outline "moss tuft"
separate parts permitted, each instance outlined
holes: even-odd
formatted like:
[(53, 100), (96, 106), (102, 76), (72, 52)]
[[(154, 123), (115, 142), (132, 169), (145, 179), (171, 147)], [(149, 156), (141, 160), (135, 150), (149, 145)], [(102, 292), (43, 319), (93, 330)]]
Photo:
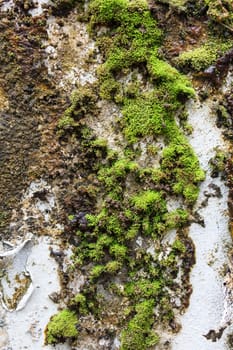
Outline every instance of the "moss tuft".
[(178, 66), (196, 71), (200, 71), (205, 69), (209, 67), (210, 65), (214, 64), (218, 57), (230, 48), (232, 47), (232, 44), (229, 40), (224, 43), (217, 41), (209, 41), (201, 46), (196, 48), (192, 50), (181, 53), (177, 60), (177, 62)]
[(157, 211), (164, 212), (166, 209), (166, 203), (162, 196), (160, 192), (152, 191), (153, 190), (149, 190), (140, 193), (132, 198), (132, 202), (136, 210), (142, 211), (146, 213), (150, 213), (153, 209), (153, 211)]
[(78, 334), (77, 328), (78, 322), (78, 321), (77, 317), (75, 313), (67, 309), (65, 309), (61, 311), (56, 315), (52, 317), (47, 326), (46, 333), (46, 343), (49, 344), (54, 344), (58, 342), (63, 342), (68, 339), (71, 338), (77, 338)]
[(158, 344), (159, 340), (159, 336), (151, 330), (154, 320), (153, 312), (154, 304), (154, 300), (147, 300), (136, 305), (135, 309), (136, 313), (134, 317), (130, 321), (126, 329), (122, 332), (121, 339), (121, 345), (120, 350), (146, 350), (150, 347)]

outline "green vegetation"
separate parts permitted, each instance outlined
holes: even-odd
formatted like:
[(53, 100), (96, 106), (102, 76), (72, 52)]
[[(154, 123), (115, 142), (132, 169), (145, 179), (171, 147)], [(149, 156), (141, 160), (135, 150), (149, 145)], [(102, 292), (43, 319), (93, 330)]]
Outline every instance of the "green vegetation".
[(188, 204), (193, 204), (196, 200), (199, 192), (198, 187), (199, 182), (204, 180), (205, 176), (204, 172), (199, 168), (198, 160), (190, 146), (188, 144), (185, 138), (177, 130), (176, 125), (172, 134), (175, 139), (170, 143), (168, 147), (164, 149), (163, 154), (161, 165), (161, 169), (168, 174), (167, 179), (171, 184), (173, 190), (175, 194), (182, 194), (186, 200)]
[(78, 333), (76, 326), (77, 326), (78, 322), (77, 318), (74, 312), (71, 311), (67, 309), (65, 309), (61, 311), (56, 315), (52, 317), (47, 326), (46, 333), (46, 343), (49, 344), (54, 344), (61, 341), (65, 341), (67, 339), (77, 337)]
[(187, 223), (188, 222), (189, 214), (187, 210), (179, 209), (177, 209), (173, 211), (165, 214), (164, 216), (167, 228), (170, 229), (181, 227)]
[(145, 213), (151, 213), (152, 209), (158, 212), (164, 212), (166, 209), (166, 202), (162, 198), (161, 193), (150, 190), (149, 190), (136, 195), (132, 198), (132, 201), (136, 210), (141, 211)]
[[(122, 300), (128, 307), (123, 316), (120, 310), (116, 321), (122, 329), (121, 340), (121, 350), (145, 350), (159, 343), (159, 336), (154, 332), (155, 325), (161, 322), (167, 325), (175, 319), (168, 290), (175, 290), (174, 282), (186, 253), (185, 227), (189, 219), (189, 211), (198, 196), (198, 186), (205, 176), (191, 147), (176, 122), (177, 118), (184, 119), (184, 102), (189, 98), (194, 96), (194, 91), (188, 79), (168, 63), (162, 60), (158, 53), (162, 40), (162, 34), (150, 12), (146, 0), (92, 0), (88, 10), (90, 34), (95, 37), (104, 62), (98, 69), (98, 83), (92, 88), (81, 87), (72, 95), (71, 104), (57, 125), (63, 132), (60, 136), (69, 135), (76, 138), (81, 146), (81, 154), (88, 154), (88, 161), (83, 161), (84, 177), (93, 179), (99, 190), (91, 191), (88, 186), (85, 191), (91, 194), (93, 199), (86, 212), (84, 227), (78, 223), (73, 230), (76, 243), (73, 254), (73, 268), (84, 269), (86, 281), (80, 293), (72, 298), (70, 306), (79, 318), (90, 313), (103, 319), (108, 310), (110, 300), (104, 296), (111, 293), (121, 304)], [(95, 104), (98, 98), (114, 101), (122, 111), (117, 124), (118, 132), (122, 131), (125, 141), (121, 154), (108, 148), (106, 140), (95, 138), (85, 124), (85, 118), (91, 113), (99, 114)], [(138, 159), (141, 151), (139, 143), (149, 137), (154, 141), (146, 148), (150, 157), (160, 157), (157, 166), (141, 167)], [(163, 238), (169, 229), (177, 229), (179, 233), (174, 243), (170, 245), (170, 253), (163, 256)], [(182, 207), (172, 211), (168, 211), (167, 201), (171, 196), (184, 199)], [(162, 150), (156, 149), (157, 137), (163, 137), (164, 145)], [(113, 281), (120, 281), (121, 286), (113, 287)], [(64, 338), (49, 333), (58, 341)], [(103, 295), (96, 291), (103, 285)], [(105, 30), (99, 33), (100, 26), (104, 26)], [(70, 221), (75, 222), (71, 214)], [(147, 82), (150, 88), (145, 88)]]
[[(101, 97), (111, 99), (115, 97), (119, 92), (120, 85), (116, 80), (114, 76), (116, 73), (141, 63), (146, 63), (150, 55), (157, 50), (161, 42), (161, 32), (157, 27), (155, 20), (152, 17), (144, 0), (134, 1), (120, 0), (122, 1), (112, 0), (105, 1), (101, 0), (96, 0), (91, 2), (90, 8), (91, 22), (91, 27), (93, 31), (97, 24), (115, 24), (109, 28), (109, 32), (98, 39), (99, 46), (103, 48), (106, 56), (106, 60), (99, 70), (100, 92)], [(108, 40), (111, 35), (112, 40)], [(106, 40), (108, 45), (105, 44)]]
[(127, 327), (122, 333), (121, 342), (121, 350), (145, 350), (159, 343), (159, 336), (151, 330), (153, 323), (153, 315), (154, 301), (151, 299), (140, 303), (135, 306), (136, 315), (132, 318)]
[(226, 41), (223, 43), (218, 40), (212, 41), (208, 41), (201, 46), (189, 51), (184, 52), (178, 57), (177, 62), (180, 67), (192, 69), (195, 71), (199, 71), (203, 70), (207, 68), (211, 65), (214, 64), (218, 57), (233, 46), (230, 40)]
[(160, 0), (160, 2), (168, 4), (173, 7), (178, 9), (179, 10), (185, 10), (187, 2), (189, 1), (187, 0)]
[(220, 174), (218, 173), (224, 173), (226, 165), (227, 159), (228, 159), (228, 155), (226, 151), (222, 150), (217, 147), (215, 150), (215, 154), (213, 158), (210, 159), (209, 163), (212, 169), (211, 176), (216, 177)]
[(141, 137), (148, 135), (160, 135), (163, 131), (163, 121), (165, 117), (166, 113), (164, 107), (160, 104), (155, 92), (151, 92), (149, 93), (145, 93), (134, 99), (127, 98), (124, 102), (124, 106), (122, 111), (124, 119), (124, 127), (123, 131), (129, 143), (133, 143), (137, 141)]
[(173, 251), (177, 251), (181, 253), (185, 253), (186, 249), (185, 245), (179, 240), (178, 239), (176, 240), (175, 241), (172, 246), (173, 250)]
[(233, 20), (233, 5), (231, 0), (204, 0), (208, 8), (207, 15), (208, 13), (209, 18), (215, 22), (219, 23), (223, 25), (232, 30)]

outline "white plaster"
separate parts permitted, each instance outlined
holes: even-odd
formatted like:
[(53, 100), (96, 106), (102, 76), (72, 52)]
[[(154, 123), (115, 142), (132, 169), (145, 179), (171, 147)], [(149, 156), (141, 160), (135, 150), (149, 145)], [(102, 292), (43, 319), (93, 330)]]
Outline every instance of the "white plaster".
[[(209, 160), (214, 156), (216, 146), (226, 150), (227, 145), (221, 134), (221, 130), (216, 127), (215, 120), (215, 116), (211, 113), (212, 101), (210, 100), (201, 105), (197, 101), (193, 102), (188, 105), (189, 118), (188, 121), (193, 127), (193, 132), (189, 140), (199, 159), (201, 166), (206, 172), (206, 179), (201, 185), (199, 198), (196, 204), (196, 208), (204, 219), (206, 227), (202, 227), (194, 222), (190, 227), (190, 236), (195, 244), (196, 256), (196, 262), (191, 273), (190, 281), (193, 288), (193, 292), (190, 299), (190, 305), (186, 312), (180, 319), (182, 326), (180, 333), (175, 338), (172, 345), (172, 350), (227, 350), (225, 334), (219, 341), (213, 342), (203, 337), (212, 329), (217, 331), (223, 325), (222, 321), (224, 313), (224, 299), (223, 278), (220, 273), (227, 261), (227, 246), (231, 241), (228, 225), (227, 204), (228, 190), (223, 181), (219, 178), (214, 179), (210, 177)], [(221, 198), (213, 197), (209, 197), (207, 206), (202, 208), (201, 203), (206, 198), (204, 193), (210, 191), (209, 184), (219, 185), (222, 196)]]
[(26, 269), (30, 274), (33, 286), (33, 293), (29, 289), (26, 293), (30, 293), (29, 298), (26, 294), (25, 304), (21, 310), (9, 312), (0, 309), (0, 318), (4, 319), (6, 324), (4, 329), (8, 339), (7, 347), (0, 347), (0, 349), (5, 350), (9, 349), (16, 350), (30, 349), (36, 350), (47, 349), (68, 350), (70, 347), (66, 344), (56, 345), (56, 347), (46, 346), (44, 344), (44, 330), (51, 316), (56, 313), (58, 306), (48, 297), (51, 293), (60, 291), (59, 274), (58, 276), (57, 264), (54, 259), (50, 257), (50, 245), (56, 246), (51, 238), (43, 236), (39, 238), (31, 248), (26, 265)]

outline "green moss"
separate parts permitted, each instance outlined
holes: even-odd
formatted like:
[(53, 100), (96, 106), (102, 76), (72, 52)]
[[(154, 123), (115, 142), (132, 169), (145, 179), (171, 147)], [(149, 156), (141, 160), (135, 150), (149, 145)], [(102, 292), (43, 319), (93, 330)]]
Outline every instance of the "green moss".
[(177, 60), (178, 65), (181, 67), (189, 68), (195, 70), (195, 71), (199, 71), (203, 70), (213, 64), (221, 54), (222, 54), (227, 50), (232, 47), (232, 43), (229, 41), (225, 41), (224, 43), (219, 41), (211, 41), (213, 42), (208, 42), (199, 47), (196, 48), (192, 50), (181, 53)]
[(62, 342), (70, 338), (77, 338), (78, 334), (77, 328), (76, 327), (78, 324), (78, 320), (75, 313), (67, 309), (61, 311), (56, 315), (52, 317), (47, 326), (46, 333), (46, 343), (49, 344), (54, 344), (58, 342)]
[(123, 13), (126, 11), (127, 7), (127, 0), (96, 0), (91, 2), (89, 9), (90, 13), (93, 14), (92, 19), (92, 26), (96, 23), (106, 24), (111, 22), (112, 21), (120, 21)]
[(98, 237), (97, 244), (97, 246), (99, 246), (103, 248), (104, 247), (108, 247), (112, 244), (113, 240), (113, 238), (106, 234), (102, 234), (102, 235)]
[(133, 224), (127, 231), (126, 234), (126, 238), (127, 240), (131, 240), (135, 238), (137, 235), (138, 234), (140, 225), (137, 223)]
[(113, 274), (114, 274), (119, 271), (122, 267), (122, 264), (118, 261), (114, 260), (116, 261), (110, 261), (106, 264), (105, 268), (106, 272)]
[(156, 93), (150, 92), (142, 95), (135, 99), (125, 99), (124, 106), (122, 111), (124, 119), (124, 127), (123, 131), (129, 143), (133, 143), (137, 141), (138, 138), (149, 135), (158, 135), (162, 133), (163, 127), (163, 121), (166, 114), (165, 110), (163, 106), (156, 95)]
[(152, 78), (157, 82), (161, 82), (165, 83), (165, 86), (167, 90), (166, 93), (170, 92), (170, 96), (171, 102), (175, 98), (179, 98), (180, 96), (193, 97), (194, 95), (194, 90), (191, 85), (190, 81), (185, 76), (180, 74), (176, 69), (166, 62), (161, 60), (157, 58), (156, 52), (154, 52), (149, 56), (147, 65), (149, 73), (150, 73)]
[(188, 222), (189, 214), (187, 210), (179, 209), (177, 209), (173, 211), (165, 214), (164, 217), (164, 218), (166, 225), (167, 228), (170, 229), (181, 227), (185, 225)]
[(173, 81), (179, 78), (180, 74), (177, 70), (168, 63), (157, 58), (157, 55), (153, 54), (151, 55), (150, 56), (148, 62), (148, 69), (153, 78), (164, 81)]
[(176, 239), (173, 244), (172, 247), (173, 250), (177, 252), (184, 253), (185, 253), (186, 249), (186, 248), (183, 242), (178, 239)]
[(76, 307), (74, 308), (78, 309), (79, 314), (84, 315), (86, 315), (88, 312), (87, 303), (87, 299), (85, 295), (81, 293), (79, 293), (71, 300), (70, 305), (71, 303), (71, 307)]
[(100, 148), (107, 149), (107, 141), (104, 139), (96, 139), (92, 141), (91, 145), (96, 148)]
[(89, 243), (87, 247), (88, 249), (88, 256), (92, 261), (97, 262), (101, 261), (105, 254), (104, 255), (103, 247), (100, 246), (95, 244), (96, 243)]
[(218, 148), (216, 148), (214, 157), (210, 159), (209, 163), (212, 169), (212, 176), (214, 177), (218, 176), (219, 173), (224, 172), (226, 167), (226, 163), (228, 158), (227, 152), (222, 150)]
[(194, 204), (196, 201), (198, 197), (199, 193), (199, 187), (193, 184), (187, 184), (186, 186), (182, 188), (182, 192), (187, 203), (190, 204)]
[[(152, 329), (163, 320), (168, 323), (173, 319), (172, 307), (167, 289), (172, 290), (174, 277), (185, 256), (186, 251), (181, 237), (175, 241), (168, 256), (161, 260), (159, 254), (163, 243), (162, 238), (168, 229), (179, 228), (179, 235), (187, 224), (189, 216), (188, 210), (180, 209), (168, 213), (166, 202), (170, 196), (183, 196), (184, 208), (192, 205), (197, 197), (199, 182), (203, 180), (204, 174), (200, 168), (198, 160), (176, 122), (177, 117), (184, 121), (184, 101), (194, 95), (194, 91), (189, 81), (167, 62), (163, 61), (158, 54), (162, 36), (145, 0), (91, 0), (89, 9), (90, 29), (93, 36), (96, 34), (100, 51), (105, 61), (98, 70), (98, 83), (92, 91), (79, 89), (72, 95), (71, 104), (66, 115), (79, 125), (79, 130), (75, 134), (83, 149), (88, 150), (90, 164), (91, 178), (98, 183), (99, 192), (95, 194), (93, 203), (88, 206), (87, 224), (84, 230), (77, 226), (76, 238), (78, 243), (74, 251), (74, 265), (85, 270), (87, 282), (83, 287), (82, 294), (75, 297), (71, 306), (77, 308), (77, 312), (85, 315), (87, 311), (105, 318), (106, 310), (99, 308), (96, 298), (96, 285), (101, 284), (105, 290), (113, 294), (113, 298), (128, 305), (127, 313), (123, 316), (119, 313), (119, 324), (123, 328), (121, 350), (145, 350), (159, 343), (159, 337)], [(114, 101), (122, 112), (117, 119), (117, 132), (122, 132), (125, 138), (121, 154), (108, 149), (106, 141), (95, 139), (90, 129), (85, 127), (85, 118), (91, 113), (98, 113), (95, 103), (98, 97)], [(149, 167), (141, 167), (139, 158), (144, 152), (143, 144), (148, 136), (153, 140), (146, 150)], [(120, 287), (114, 289), (109, 282), (110, 275), (115, 275), (116, 281), (119, 280)], [(145, 250), (156, 239), (155, 254)], [(158, 138), (164, 140), (162, 146), (154, 147)], [(157, 167), (151, 165), (153, 157), (158, 163)], [(104, 303), (104, 295), (99, 300), (99, 305)], [(144, 90), (148, 83), (150, 87), (149, 92)], [(104, 25), (105, 31), (98, 31)]]
[[(91, 20), (92, 28), (97, 24), (106, 24), (115, 23), (114, 35), (111, 43), (107, 38), (110, 33), (99, 39), (99, 47), (105, 47), (106, 60), (99, 70), (100, 91), (102, 98), (110, 99), (119, 93), (119, 84), (115, 79), (113, 74), (121, 70), (146, 61), (151, 50), (156, 51), (161, 39), (161, 31), (157, 28), (155, 20), (152, 17), (148, 9), (148, 6), (145, 1), (107, 0), (96, 0), (91, 2), (90, 9)], [(105, 45), (106, 40), (108, 41), (108, 45)]]
[(149, 191), (144, 191), (135, 196), (131, 199), (134, 206), (136, 210), (142, 211), (146, 213), (150, 213), (152, 210), (162, 212), (166, 211), (166, 202), (162, 197), (161, 193), (156, 191), (148, 190)]
[(100, 88), (100, 97), (107, 100), (112, 100), (119, 92), (120, 88), (120, 84), (113, 78), (111, 74), (107, 74), (107, 75), (102, 76), (100, 80), (102, 81)]
[(83, 305), (86, 303), (86, 298), (83, 294), (79, 293), (80, 294), (77, 294), (74, 298), (75, 303)]
[(154, 304), (154, 300), (147, 300), (136, 305), (135, 309), (136, 315), (132, 318), (127, 327), (122, 333), (121, 338), (121, 345), (120, 350), (146, 350), (150, 347), (158, 344), (159, 340), (159, 336), (153, 332), (152, 327), (154, 320), (153, 312)]
[(101, 265), (97, 265), (93, 267), (90, 272), (90, 276), (91, 280), (94, 280), (98, 278), (105, 270), (105, 266)]
[(233, 8), (232, 1), (230, 0), (225, 0), (221, 1), (215, 0), (204, 0), (206, 4), (207, 6), (208, 4), (208, 9), (207, 13), (211, 20), (215, 22), (220, 23), (231, 29), (231, 27), (233, 24)]
[(102, 167), (99, 172), (98, 175), (98, 179), (105, 184), (106, 189), (109, 191), (112, 198), (117, 199), (121, 196), (123, 189), (123, 182), (128, 174), (131, 172), (136, 172), (138, 168), (138, 167), (137, 163), (125, 158), (122, 158), (117, 160), (110, 166)]
[(199, 191), (198, 187), (199, 183), (205, 178), (205, 174), (200, 168), (198, 159), (184, 137), (177, 129), (175, 125), (170, 124), (170, 129), (169, 138), (172, 138), (174, 140), (163, 150), (163, 156), (161, 164), (161, 168), (167, 175), (167, 181), (171, 183), (173, 190), (175, 194), (182, 194), (185, 198), (188, 204), (193, 204), (197, 198)]
[(127, 251), (127, 247), (123, 245), (121, 245), (117, 243), (113, 244), (110, 248), (110, 253), (119, 261), (125, 258), (126, 256)]
[(155, 298), (159, 296), (162, 290), (162, 285), (161, 281), (156, 281), (158, 280), (153, 281), (145, 280), (146, 279), (142, 279), (136, 282), (131, 282), (126, 285), (125, 290), (125, 295), (134, 298), (135, 300), (139, 300), (142, 298)]
[(70, 129), (77, 125), (72, 117), (68, 114), (70, 112), (67, 112), (58, 122), (58, 127), (59, 129), (63, 129), (65, 130)]
[(78, 89), (73, 91), (71, 97), (71, 102), (70, 106), (66, 109), (63, 115), (59, 120), (57, 125), (60, 130), (59, 134), (62, 135), (64, 130), (72, 130), (79, 125), (78, 122), (83, 116), (91, 111), (93, 107), (96, 100), (96, 96), (94, 94), (92, 90), (86, 87), (82, 87)]

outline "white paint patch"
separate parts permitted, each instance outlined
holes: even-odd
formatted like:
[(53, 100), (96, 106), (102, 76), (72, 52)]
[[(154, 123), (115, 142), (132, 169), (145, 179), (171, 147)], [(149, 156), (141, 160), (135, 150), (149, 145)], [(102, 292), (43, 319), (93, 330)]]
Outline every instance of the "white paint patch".
[[(56, 190), (49, 185), (45, 180), (42, 179), (32, 182), (22, 197), (21, 204), (21, 209), (19, 213), (14, 213), (12, 217), (11, 230), (16, 233), (20, 233), (20, 236), (14, 234), (11, 242), (3, 242), (0, 247), (1, 251), (0, 256), (0, 268), (5, 272), (0, 277), (1, 280), (2, 304), (0, 304), (0, 350), (39, 350), (43, 349), (70, 350), (69, 344), (59, 344), (54, 347), (44, 345), (45, 338), (44, 331), (51, 316), (57, 313), (59, 305), (54, 303), (49, 297), (52, 293), (60, 293), (60, 283), (57, 263), (50, 255), (50, 246), (55, 252), (60, 250), (58, 237), (41, 236), (37, 237), (31, 233), (29, 228), (33, 228), (31, 232), (35, 232), (39, 235), (47, 230), (51, 233), (57, 234), (62, 230), (62, 226), (53, 219), (54, 214), (56, 218), (59, 210), (55, 194)], [(14, 288), (24, 287), (16, 276), (26, 276), (29, 282), (18, 299), (16, 304), (6, 303), (6, 299), (10, 297), (14, 302)], [(66, 254), (70, 256), (71, 252), (69, 250)], [(30, 226), (31, 221), (34, 223)]]
[(14, 1), (12, 0), (8, 0), (10, 1), (1, 1), (0, 4), (1, 5), (0, 8), (0, 12), (7, 12), (14, 8)]
[(26, 266), (28, 257), (31, 251), (32, 243), (31, 239), (27, 239), (21, 244), (17, 247), (13, 249), (6, 251), (1, 252), (0, 255), (1, 267), (3, 275), (0, 279), (1, 301), (4, 308), (9, 311), (13, 311), (14, 309), (17, 311), (23, 308), (25, 304), (31, 295), (33, 291), (33, 287), (31, 278), (30, 274), (27, 270)]
[(165, 145), (163, 137), (157, 137), (155, 142), (152, 136), (147, 136), (141, 141), (140, 141), (134, 145), (135, 152), (138, 147), (140, 151), (140, 156), (136, 158), (136, 162), (142, 167), (149, 167), (158, 168), (160, 165), (160, 161), (162, 154)]
[(63, 230), (63, 226), (58, 223), (56, 219), (54, 219), (59, 212), (59, 206), (56, 199), (56, 193), (55, 189), (50, 186), (45, 180), (41, 179), (32, 182), (26, 191), (21, 201), (21, 211), (22, 215), (20, 228), (18, 228), (19, 220), (17, 212), (12, 217), (12, 221), (10, 225), (12, 231), (19, 230), (17, 231), (23, 234), (29, 232), (30, 232), (36, 228), (40, 234), (59, 235)]
[(113, 345), (113, 350), (118, 350), (120, 348), (120, 344), (121, 344), (119, 339), (117, 336), (114, 340)]
[(49, 246), (55, 243), (48, 237), (40, 237), (36, 243), (32, 248), (27, 260), (26, 269), (30, 274), (34, 288), (33, 292), (24, 307), (24, 308), (19, 311), (15, 311), (8, 313), (2, 309), (0, 309), (0, 319), (3, 319), (5, 324), (4, 329), (5, 335), (4, 341), (6, 347), (0, 342), (0, 349), (5, 350), (22, 350), (24, 349), (35, 350), (48, 349), (67, 350), (71, 348), (66, 344), (58, 345), (54, 347), (44, 345), (44, 330), (51, 316), (57, 312), (57, 305), (53, 303), (49, 296), (52, 292), (59, 292), (60, 288), (59, 279), (57, 268), (57, 263), (50, 256)]
[(118, 152), (122, 156), (125, 143), (122, 133), (117, 131), (117, 120), (122, 117), (120, 110), (117, 105), (111, 102), (103, 100), (97, 101), (97, 106), (100, 110), (98, 117), (94, 116), (87, 119), (87, 124), (93, 131), (96, 137), (102, 139), (107, 140), (108, 146), (111, 149)]
[[(174, 339), (172, 345), (172, 350), (226, 350), (227, 346), (225, 342), (226, 335), (216, 342), (209, 341), (204, 337), (211, 329), (217, 331), (223, 324), (221, 323), (224, 313), (224, 299), (223, 278), (221, 274), (223, 267), (227, 262), (227, 246), (231, 241), (228, 225), (227, 200), (228, 196), (228, 190), (223, 181), (218, 178), (214, 179), (210, 177), (209, 160), (214, 156), (216, 146), (226, 150), (226, 144), (221, 134), (221, 130), (216, 127), (215, 122), (215, 117), (211, 112), (212, 101), (207, 101), (201, 105), (197, 102), (188, 104), (189, 118), (188, 122), (193, 126), (193, 133), (190, 137), (190, 142), (195, 151), (198, 156), (201, 166), (206, 172), (206, 178), (200, 188), (200, 195), (196, 207), (204, 218), (205, 224), (204, 228), (195, 223), (190, 226), (190, 236), (193, 240), (196, 250), (196, 262), (191, 273), (191, 283), (193, 287), (193, 292), (190, 299), (190, 305), (186, 312), (180, 319), (182, 326), (180, 333)], [(219, 187), (222, 197), (210, 197), (206, 206), (202, 208), (201, 204), (206, 198), (205, 194), (212, 192), (211, 187), (213, 184)]]
[(52, 16), (49, 17), (47, 21), (47, 28), (48, 40), (44, 42), (45, 52), (47, 56), (45, 63), (48, 69), (48, 74), (54, 77), (58, 82), (59, 87), (64, 89), (68, 92), (71, 92), (78, 85), (86, 85), (87, 83), (91, 84), (96, 81), (96, 68), (99, 63), (97, 54), (96, 63), (88, 64), (86, 62), (89, 56), (95, 49), (96, 52), (95, 42), (90, 39), (87, 31), (86, 24), (77, 21), (77, 14), (74, 10), (68, 17), (63, 19), (63, 23), (61, 26), (56, 18)]
[(52, 4), (50, 0), (33, 0), (34, 8), (30, 10), (29, 11), (29, 15), (30, 13), (32, 17), (41, 16), (45, 11), (45, 5), (50, 5)]

